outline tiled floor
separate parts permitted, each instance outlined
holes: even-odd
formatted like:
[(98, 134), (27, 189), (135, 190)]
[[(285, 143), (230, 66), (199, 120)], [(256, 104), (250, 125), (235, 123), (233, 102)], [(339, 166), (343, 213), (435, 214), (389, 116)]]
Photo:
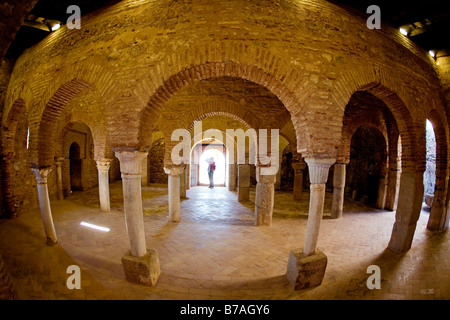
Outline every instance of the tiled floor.
[[(162, 273), (155, 287), (146, 287), (125, 281), (120, 260), (129, 247), (122, 207), (121, 182), (111, 184), (111, 213), (103, 213), (99, 210), (97, 190), (75, 194), (65, 200), (52, 202), (54, 221), (60, 243), (53, 248), (46, 245), (39, 209), (24, 213), (18, 219), (0, 221), (0, 251), (12, 274), (18, 299), (420, 299), (450, 299), (450, 267), (449, 232), (433, 234), (425, 228), (429, 213), (424, 209), (419, 220), (411, 250), (404, 254), (396, 254), (386, 249), (394, 221), (394, 213), (366, 207), (359, 203), (346, 200), (343, 218), (338, 220), (327, 219), (331, 206), (331, 194), (327, 194), (324, 218), (322, 222), (318, 246), (328, 256), (328, 265), (322, 285), (316, 288), (293, 292), (285, 277), (289, 250), (303, 246), (306, 227), (309, 196), (306, 191), (302, 202), (294, 202), (290, 192), (276, 192), (273, 227), (257, 227), (253, 226), (254, 190), (248, 203), (238, 203), (236, 194), (221, 188), (194, 187), (187, 191), (187, 198), (181, 201), (181, 223), (168, 222), (167, 188), (159, 186), (143, 187), (143, 205), (147, 247), (158, 250)], [(71, 290), (66, 287), (67, 269), (71, 264), (81, 267), (81, 290)], [(369, 290), (366, 285), (369, 265), (378, 265), (381, 270), (381, 289)], [(81, 220), (110, 228), (108, 233), (80, 226)]]

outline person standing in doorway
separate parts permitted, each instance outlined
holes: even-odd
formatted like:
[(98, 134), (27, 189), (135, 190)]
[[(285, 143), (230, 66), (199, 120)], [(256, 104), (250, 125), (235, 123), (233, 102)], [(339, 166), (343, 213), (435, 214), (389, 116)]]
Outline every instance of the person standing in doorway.
[(214, 172), (216, 168), (214, 160), (214, 158), (210, 158), (210, 159), (208, 167), (208, 175), (210, 183), (209, 188), (214, 188)]

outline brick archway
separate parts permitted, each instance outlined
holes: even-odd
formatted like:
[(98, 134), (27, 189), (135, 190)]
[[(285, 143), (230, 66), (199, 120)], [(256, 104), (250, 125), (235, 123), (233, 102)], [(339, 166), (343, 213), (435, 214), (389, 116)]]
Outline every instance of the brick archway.
[[(157, 119), (158, 115), (168, 100), (179, 90), (184, 87), (197, 81), (201, 80), (226, 76), (241, 78), (263, 86), (273, 93), (284, 105), (292, 117), (298, 114), (300, 109), (300, 105), (294, 94), (282, 83), (270, 74), (255, 66), (245, 65), (235, 62), (225, 62), (207, 63), (190, 67), (170, 76), (155, 92), (150, 98), (145, 108), (140, 112), (139, 119), (139, 136), (144, 137), (146, 132), (152, 132), (153, 128), (153, 123), (152, 119)], [(296, 128), (297, 140), (303, 149), (308, 149), (310, 144), (310, 139), (308, 125), (305, 117), (295, 120), (294, 127)], [(148, 143), (145, 139), (139, 138), (140, 148), (146, 148)]]
[(68, 102), (85, 89), (92, 88), (92, 85), (81, 80), (75, 79), (61, 86), (54, 94), (47, 104), (44, 110), (37, 128), (35, 128), (33, 138), (29, 141), (34, 142), (31, 149), (33, 154), (32, 160), (34, 166), (51, 166), (54, 161), (55, 141), (57, 125), (63, 111)]

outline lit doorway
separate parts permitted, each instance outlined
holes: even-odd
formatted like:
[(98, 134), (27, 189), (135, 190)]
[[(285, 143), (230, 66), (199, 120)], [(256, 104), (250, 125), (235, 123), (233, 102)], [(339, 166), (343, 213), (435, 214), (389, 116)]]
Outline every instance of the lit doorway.
[(209, 164), (208, 159), (213, 158), (216, 166), (216, 169), (213, 176), (214, 178), (214, 186), (225, 186), (225, 172), (226, 174), (225, 165), (225, 158), (223, 152), (217, 149), (207, 149), (201, 154), (199, 164), (199, 185), (209, 185), (208, 168)]
[(209, 186), (208, 168), (209, 164), (208, 159), (214, 158), (216, 169), (214, 173), (214, 186), (226, 186), (228, 177), (227, 162), (227, 151), (225, 146), (221, 141), (213, 140), (209, 143), (204, 141), (195, 145), (192, 149), (191, 154), (190, 179), (190, 186)]

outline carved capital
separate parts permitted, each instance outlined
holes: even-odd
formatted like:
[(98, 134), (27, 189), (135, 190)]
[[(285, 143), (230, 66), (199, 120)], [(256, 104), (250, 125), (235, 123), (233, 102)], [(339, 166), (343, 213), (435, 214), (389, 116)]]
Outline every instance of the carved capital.
[(304, 162), (296, 162), (292, 163), (292, 166), (296, 174), (301, 173), (302, 173), (302, 172), (306, 167), (306, 163)]
[(184, 164), (180, 165), (172, 165), (165, 167), (164, 168), (165, 173), (169, 175), (180, 175), (182, 174), (184, 170), (186, 165)]
[(308, 163), (308, 165), (311, 185), (312, 184), (325, 184), (327, 180), (330, 166), (334, 164), (335, 163), (335, 159), (321, 159), (309, 158), (304, 160)]
[(33, 173), (35, 174), (36, 178), (38, 184), (47, 184), (47, 179), (48, 175), (52, 169), (51, 167), (43, 167), (41, 168), (32, 168)]
[(65, 159), (64, 157), (55, 156), (54, 161), (55, 159), (55, 165), (59, 167), (61, 167), (62, 166)]
[(97, 168), (99, 172), (108, 172), (110, 167), (111, 159), (102, 159), (100, 160), (96, 160)]
[(147, 156), (148, 152), (144, 152), (137, 150), (121, 150), (115, 152), (116, 157), (120, 160), (120, 169), (122, 174), (129, 175), (141, 175), (141, 164), (143, 159)]

